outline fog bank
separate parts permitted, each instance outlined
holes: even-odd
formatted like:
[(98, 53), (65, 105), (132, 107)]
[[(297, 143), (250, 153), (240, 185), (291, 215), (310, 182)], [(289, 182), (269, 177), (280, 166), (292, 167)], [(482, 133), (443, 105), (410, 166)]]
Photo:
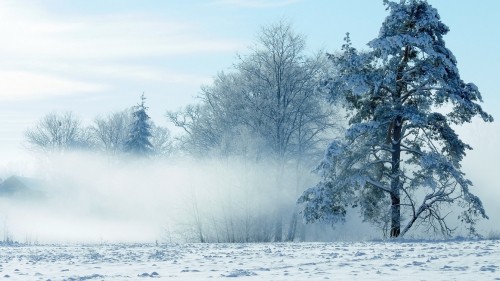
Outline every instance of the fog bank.
[[(97, 243), (102, 242), (239, 242), (274, 241), (278, 227), (284, 241), (293, 230), (293, 240), (365, 239), (373, 237), (373, 233), (359, 230), (370, 228), (366, 226), (351, 227), (353, 223), (359, 224), (359, 219), (346, 225), (339, 225), (334, 231), (329, 225), (303, 225), (295, 204), (298, 195), (318, 179), (308, 169), (290, 165), (281, 166), (271, 161), (252, 161), (237, 159), (207, 160), (166, 160), (111, 158), (94, 154), (66, 153), (40, 159), (34, 170), (33, 178), (39, 179), (43, 195), (35, 198), (1, 198), (0, 209), (4, 238), (30, 243), (75, 242)], [(298, 223), (296, 229), (291, 228), (294, 221)]]

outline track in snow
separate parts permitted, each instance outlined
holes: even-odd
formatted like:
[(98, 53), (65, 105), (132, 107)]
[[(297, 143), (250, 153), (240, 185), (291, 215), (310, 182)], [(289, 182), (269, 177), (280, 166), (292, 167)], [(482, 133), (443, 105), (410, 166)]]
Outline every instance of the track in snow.
[(465, 241), (425, 242), (374, 242), (294, 243), (242, 244), (171, 244), (158, 246), (142, 244), (130, 245), (125, 244), (107, 245), (71, 245), (65, 246), (55, 245), (33, 246), (0, 246), (0, 280), (140, 280), (153, 278), (163, 280), (196, 280), (236, 278), (240, 280), (351, 280), (355, 279), (390, 280), (500, 280), (500, 240), (489, 240)]

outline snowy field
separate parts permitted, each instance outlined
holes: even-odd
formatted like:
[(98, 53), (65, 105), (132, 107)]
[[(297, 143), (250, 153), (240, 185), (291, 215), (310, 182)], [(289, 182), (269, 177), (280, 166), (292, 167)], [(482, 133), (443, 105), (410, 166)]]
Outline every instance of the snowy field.
[(74, 245), (62, 246), (58, 245), (32, 246), (0, 246), (0, 280), (141, 280), (153, 278), (163, 280), (202, 280), (213, 279), (264, 280), (450, 280), (500, 280), (500, 240), (485, 240), (480, 241), (414, 242), (367, 242), (349, 243), (345, 242), (323, 243), (236, 244), (177, 244), (157, 246), (153, 245)]

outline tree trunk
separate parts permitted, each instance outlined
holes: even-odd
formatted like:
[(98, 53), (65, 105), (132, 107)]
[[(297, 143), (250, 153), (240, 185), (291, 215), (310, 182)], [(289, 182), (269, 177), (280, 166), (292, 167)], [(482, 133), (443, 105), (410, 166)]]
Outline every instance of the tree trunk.
[(400, 234), (400, 201), (399, 190), (396, 190), (391, 192), (391, 227), (390, 236), (391, 238), (395, 238), (399, 236)]
[(394, 121), (393, 125), (392, 144), (392, 153), (391, 182), (391, 224), (390, 237), (393, 238), (398, 237), (400, 234), (401, 217), (400, 208), (400, 190), (401, 186), (400, 177), (400, 168), (401, 146), (402, 117), (398, 116)]
[[(398, 115), (393, 121), (392, 126), (392, 138), (391, 146), (392, 150), (391, 154), (392, 158), (391, 161), (392, 165), (391, 170), (391, 224), (390, 237), (393, 238), (400, 236), (401, 218), (400, 201), (401, 179), (400, 163), (401, 157), (401, 142), (403, 122), (403, 118)], [(401, 110), (402, 106), (402, 100), (401, 102), (402, 93), (406, 91), (407, 86), (403, 78), (403, 72), (409, 60), (410, 56), (411, 47), (406, 46), (404, 52), (401, 63), (398, 68), (396, 78), (396, 91), (393, 100), (396, 106), (396, 110)]]

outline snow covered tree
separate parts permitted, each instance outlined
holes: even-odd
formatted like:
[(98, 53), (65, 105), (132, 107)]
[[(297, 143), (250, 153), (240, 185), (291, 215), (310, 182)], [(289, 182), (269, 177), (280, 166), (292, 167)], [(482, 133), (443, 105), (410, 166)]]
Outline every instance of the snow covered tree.
[(480, 199), (471, 193), (472, 182), (465, 177), (460, 164), (470, 147), (459, 138), (452, 127), (471, 121), (476, 115), (486, 122), (492, 122), (493, 118), (482, 109), (478, 102), (482, 102), (480, 92), (474, 84), (465, 82), (460, 78), (456, 60), (451, 51), (446, 48), (443, 37), (450, 29), (441, 22), (438, 11), (424, 0), (404, 0), (397, 2), (383, 1), (390, 13), (383, 23), (378, 37), (367, 44), (371, 48), (366, 52), (360, 52), (351, 46), (348, 35), (341, 52), (330, 56), (338, 73), (325, 81), (332, 99), (343, 104), (348, 112), (349, 126), (343, 138), (330, 144), (318, 169), (322, 179), (317, 185), (305, 191), (299, 199), (306, 222), (325, 221), (333, 223), (343, 221), (349, 208), (359, 206), (365, 221), (388, 226), (391, 237), (403, 236), (414, 225), (449, 236), (453, 230), (446, 218), (458, 208), (462, 208), (458, 218), (467, 225), (470, 232), (475, 233), (474, 225), (478, 218), (487, 218)]
[(303, 161), (320, 156), (319, 143), (325, 144), (325, 135), (330, 133), (335, 126), (335, 110), (327, 106), (325, 95), (317, 90), (320, 78), (328, 69), (326, 57), (322, 54), (310, 56), (306, 54), (306, 43), (303, 35), (294, 32), (290, 24), (282, 22), (262, 27), (257, 40), (246, 55), (241, 55), (232, 72), (227, 73), (221, 72), (215, 77), (212, 85), (203, 87), (200, 97), (201, 103), (197, 106), (189, 106), (179, 112), (168, 112), (167, 116), (175, 125), (184, 129), (187, 135), (181, 139), (182, 145), (198, 154), (207, 155), (207, 151), (215, 151), (228, 155), (249, 155), (257, 159), (261, 155), (267, 155), (282, 162), (299, 159)]
[(153, 149), (153, 153), (157, 158), (168, 157), (173, 151), (173, 143), (170, 131), (166, 127), (158, 126), (153, 123), (151, 127), (151, 142)]
[[(196, 155), (229, 157), (236, 156), (246, 160), (255, 161), (270, 160), (276, 163), (276, 171), (269, 172), (276, 174), (273, 190), (269, 190), (268, 194), (280, 201), (287, 192), (297, 197), (302, 190), (304, 178), (299, 171), (308, 170), (320, 159), (324, 147), (330, 141), (328, 136), (336, 129), (336, 110), (329, 106), (324, 92), (318, 91), (319, 80), (330, 70), (327, 59), (323, 53), (312, 55), (307, 54), (305, 37), (295, 32), (290, 24), (282, 21), (262, 27), (254, 45), (250, 47), (247, 53), (240, 56), (232, 71), (218, 74), (211, 85), (203, 87), (200, 96), (200, 105), (190, 106), (179, 112), (168, 112), (167, 116), (175, 125), (184, 129), (187, 134), (180, 139), (181, 147)], [(273, 241), (293, 240), (297, 229), (296, 216), (293, 217), (288, 231), (282, 217), (287, 217), (295, 206), (294, 201), (285, 207), (276, 205), (276, 230), (273, 236)], [(295, 169), (296, 185), (285, 185), (285, 170)], [(284, 232), (289, 233), (288, 238), (284, 238)]]
[(153, 151), (153, 147), (150, 141), (151, 135), (151, 127), (150, 118), (146, 112), (148, 108), (145, 105), (145, 97), (143, 93), (141, 96), (141, 103), (135, 106), (134, 110), (132, 114), (132, 122), (130, 126), (130, 129), (127, 140), (125, 142), (125, 151), (135, 155), (145, 156), (151, 154)]
[(82, 126), (80, 120), (74, 116), (72, 112), (66, 112), (62, 114), (56, 113), (50, 113), (46, 115), (38, 122), (34, 128), (28, 129), (25, 133), (25, 135), (29, 148), (38, 151), (47, 152), (62, 151), (80, 149), (89, 149), (92, 145), (91, 138), (87, 129)]
[(125, 143), (128, 137), (130, 125), (132, 121), (132, 114), (131, 110), (125, 110), (123, 111), (117, 112), (110, 114), (105, 117), (99, 117), (95, 118), (93, 126), (91, 126), (91, 131), (96, 144), (96, 148), (101, 150), (109, 154), (116, 154), (123, 153)]
[(325, 58), (322, 53), (315, 56), (305, 56), (306, 43), (303, 35), (294, 32), (291, 25), (284, 22), (279, 22), (262, 28), (256, 44), (251, 48), (251, 52), (247, 55), (240, 57), (240, 62), (235, 66), (239, 73), (243, 88), (239, 96), (244, 103), (246, 118), (245, 122), (259, 137), (265, 141), (271, 152), (277, 159), (284, 160), (296, 159), (315, 152), (324, 132), (332, 129), (333, 125), (332, 116), (335, 116), (334, 111), (324, 107), (325, 97), (316, 89), (321, 75), (327, 71)]

